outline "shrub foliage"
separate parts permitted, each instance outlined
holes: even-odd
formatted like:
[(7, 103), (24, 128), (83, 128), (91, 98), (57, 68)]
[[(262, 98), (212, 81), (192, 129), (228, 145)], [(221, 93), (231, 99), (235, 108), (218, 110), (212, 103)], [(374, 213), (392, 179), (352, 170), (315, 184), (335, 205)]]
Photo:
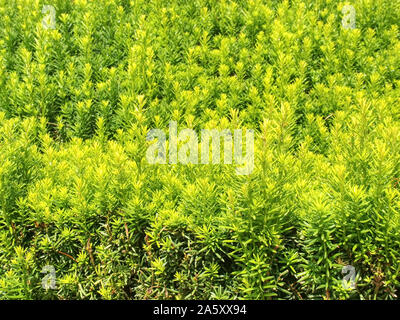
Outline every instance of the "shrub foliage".
[[(195, 0), (73, 0), (0, 0), (0, 247), (0, 299), (397, 299), (400, 282), (400, 2), (391, 0), (360, 0), (349, 3), (333, 1)], [(250, 175), (238, 176), (233, 165), (151, 165), (146, 162), (147, 132), (153, 128), (166, 129), (173, 119), (181, 129), (226, 129), (249, 128), (255, 130), (255, 169)], [(355, 290), (344, 289), (341, 271), (344, 265), (353, 265), (357, 273)], [(342, 28), (342, 8), (346, 3), (355, 6), (356, 29)], [(57, 278), (56, 289), (42, 289), (43, 266), (54, 266)], [(56, 29), (43, 29), (43, 4), (56, 8)]]

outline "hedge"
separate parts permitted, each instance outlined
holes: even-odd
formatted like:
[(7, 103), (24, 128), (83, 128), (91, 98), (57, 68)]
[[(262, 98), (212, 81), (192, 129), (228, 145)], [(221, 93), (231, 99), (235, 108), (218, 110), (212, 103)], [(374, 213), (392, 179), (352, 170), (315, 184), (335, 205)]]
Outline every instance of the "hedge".
[[(0, 299), (398, 299), (400, 279), (400, 2), (391, 0), (359, 0), (345, 3), (331, 0), (191, 0), (73, 0), (0, 0), (0, 209)], [(233, 164), (148, 164), (145, 154), (150, 144), (146, 133), (155, 128), (168, 132), (168, 122), (177, 121), (179, 131), (187, 127), (200, 133), (202, 129), (252, 129), (255, 133), (254, 170), (248, 175), (237, 175)], [(344, 26), (343, 6), (352, 4), (355, 14), (355, 29)], [(354, 289), (344, 286), (342, 269), (349, 265), (355, 269)], [(49, 13), (41, 10), (45, 4), (55, 8), (55, 27), (47, 20)], [(55, 285), (51, 288), (42, 285), (50, 270), (55, 270)]]

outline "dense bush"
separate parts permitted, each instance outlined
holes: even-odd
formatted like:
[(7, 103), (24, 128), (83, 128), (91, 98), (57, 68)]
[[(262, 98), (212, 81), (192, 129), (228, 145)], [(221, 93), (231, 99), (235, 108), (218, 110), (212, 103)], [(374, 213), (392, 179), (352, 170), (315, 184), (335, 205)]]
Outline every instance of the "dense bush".
[[(0, 0), (0, 299), (397, 299), (400, 281), (400, 2), (391, 0), (360, 0), (348, 3), (334, 1), (194, 0), (73, 0)], [(146, 161), (147, 133), (152, 128), (167, 129), (169, 121), (177, 120), (179, 128), (255, 129), (255, 170), (249, 175), (237, 175), (233, 165), (151, 165)], [(342, 6), (352, 4), (356, 11), (356, 29), (342, 28)], [(46, 265), (54, 266), (57, 278), (56, 289), (42, 289), (43, 269)], [(344, 265), (353, 265), (357, 273), (355, 290), (342, 288)], [(43, 4), (56, 8), (56, 29), (43, 29)]]

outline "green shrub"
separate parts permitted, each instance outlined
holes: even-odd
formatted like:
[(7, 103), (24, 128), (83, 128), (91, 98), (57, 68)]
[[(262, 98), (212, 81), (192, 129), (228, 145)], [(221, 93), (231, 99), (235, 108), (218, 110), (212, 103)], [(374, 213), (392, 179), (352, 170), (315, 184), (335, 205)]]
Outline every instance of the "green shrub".
[[(400, 111), (400, 2), (390, 0), (362, 0), (349, 3), (331, 1), (197, 0), (192, 1), (62, 0), (0, 0), (0, 211), (0, 299), (397, 299), (400, 282)], [(153, 165), (146, 162), (147, 134), (153, 127), (166, 131), (171, 120), (177, 121), (179, 129), (229, 129), (246, 128), (255, 130), (255, 167), (251, 175), (235, 175), (235, 166), (225, 164)], [(356, 14), (356, 29), (342, 28), (343, 5), (353, 4)], [(52, 5), (56, 11), (56, 29), (42, 27), (42, 5)], [(342, 267), (352, 265), (357, 273), (355, 289), (344, 289)], [(55, 266), (56, 289), (42, 288), (45, 265)]]

